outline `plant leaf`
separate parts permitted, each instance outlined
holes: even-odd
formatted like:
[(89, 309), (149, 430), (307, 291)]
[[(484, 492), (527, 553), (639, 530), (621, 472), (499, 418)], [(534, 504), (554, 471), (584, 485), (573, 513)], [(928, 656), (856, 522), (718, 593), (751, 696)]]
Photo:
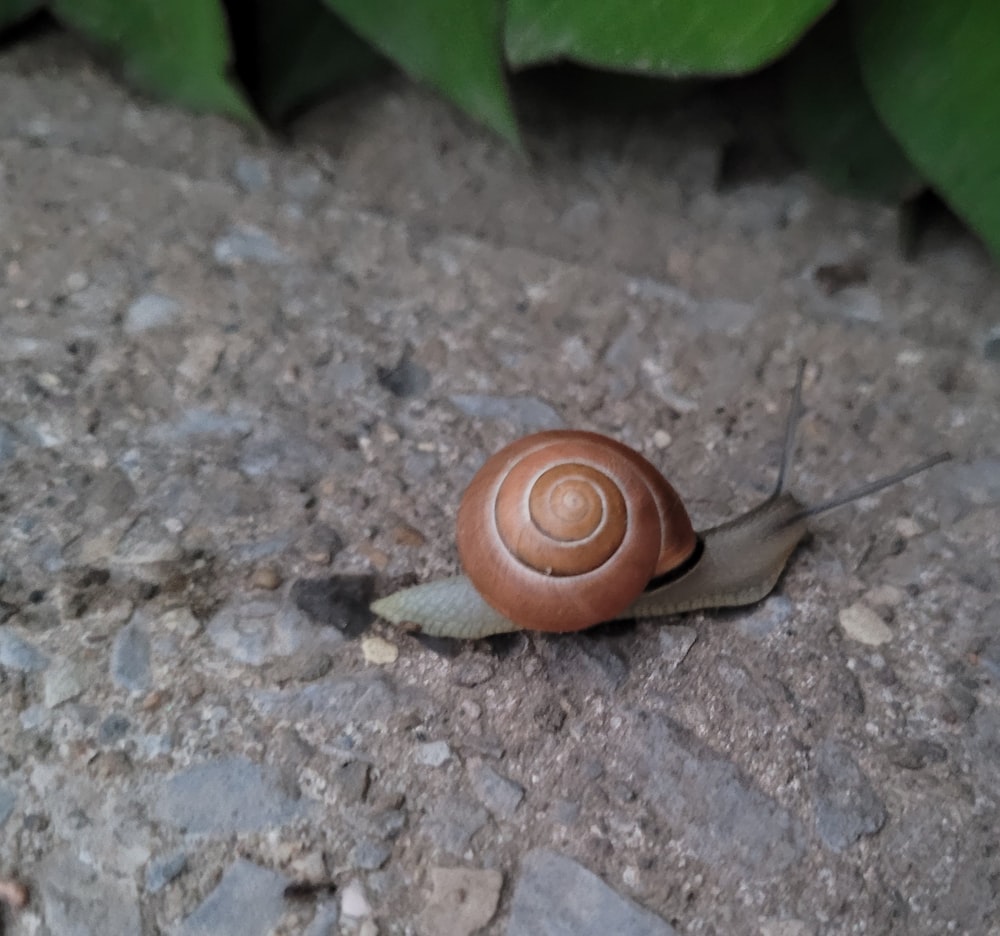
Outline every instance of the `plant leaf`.
[(42, 8), (44, 0), (0, 0), (0, 30), (13, 25)]
[(792, 51), (783, 64), (786, 128), (793, 145), (812, 170), (834, 190), (889, 200), (898, 200), (913, 195), (922, 182), (904, 153), (877, 116), (861, 76), (848, 20), (839, 7), (832, 12)]
[(759, 0), (753, 3), (730, 0), (634, 0), (626, 4), (597, 0), (508, 0), (506, 17), (506, 45), (508, 60), (517, 67), (565, 58), (601, 67), (676, 75), (693, 74), (734, 74), (757, 68), (781, 54), (832, 4), (834, 0)]
[(99, 43), (108, 47), (121, 57), (126, 76), (147, 90), (195, 109), (221, 112), (246, 121), (254, 121), (254, 115), (240, 91), (227, 75), (231, 52), (224, 14), (217, 0), (51, 0), (50, 8), (58, 19)]
[(502, 56), (501, 24), (498, 0), (329, 0), (325, 1), (356, 31), (412, 76), (433, 86), (466, 111), (511, 141), (518, 141), (517, 125), (505, 85)]
[(864, 0), (853, 5), (853, 21), (861, 71), (878, 113), (916, 165), (952, 207), (984, 238), (994, 252), (1000, 256), (1000, 100), (997, 95), (1000, 82), (1000, 5), (994, 0), (966, 0), (960, 4), (933, 0)]
[(279, 5), (270, 0), (242, 5), (236, 15), (248, 14), (251, 48), (245, 80), (261, 113), (272, 123), (282, 123), (324, 93), (372, 74), (385, 67), (385, 61), (370, 45), (355, 34), (320, 0), (287, 0)]

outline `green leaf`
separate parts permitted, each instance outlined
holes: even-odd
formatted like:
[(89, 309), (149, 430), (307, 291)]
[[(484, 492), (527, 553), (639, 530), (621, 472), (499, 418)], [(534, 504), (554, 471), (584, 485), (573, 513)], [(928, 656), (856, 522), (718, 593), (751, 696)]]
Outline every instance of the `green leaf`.
[(122, 58), (125, 75), (141, 87), (195, 109), (221, 112), (246, 121), (255, 119), (242, 94), (228, 76), (231, 52), (224, 14), (217, 0), (50, 0), (52, 13), (63, 22), (101, 44), (109, 47)]
[(861, 77), (848, 21), (842, 10), (837, 9), (824, 19), (786, 59), (783, 68), (786, 128), (793, 145), (812, 170), (834, 190), (871, 197), (898, 200), (912, 195), (921, 184), (921, 180), (894, 138), (888, 132), (877, 115)]
[(1000, 5), (994, 0), (967, 0), (958, 4), (939, 0), (864, 0), (853, 5), (855, 33), (862, 73), (878, 113), (912, 160), (955, 211), (983, 237), (996, 254), (1000, 255), (1000, 24)]
[(502, 56), (501, 25), (497, 0), (331, 0), (325, 1), (354, 29), (412, 76), (438, 89), (463, 109), (511, 141), (518, 141), (517, 125), (505, 85)]
[(673, 0), (634, 0), (625, 4), (610, 0), (509, 0), (506, 17), (506, 45), (508, 60), (517, 67), (566, 58), (601, 67), (675, 75), (740, 73), (758, 68), (781, 54), (832, 4), (833, 0)]
[(0, 30), (17, 23), (31, 14), (41, 9), (43, 5), (43, 0), (0, 0)]
[(248, 64), (246, 79), (258, 107), (266, 118), (275, 123), (283, 122), (324, 93), (366, 77), (386, 67), (385, 61), (373, 48), (354, 33), (320, 0), (286, 0), (280, 5), (268, 0), (244, 6), (252, 18), (252, 60)]

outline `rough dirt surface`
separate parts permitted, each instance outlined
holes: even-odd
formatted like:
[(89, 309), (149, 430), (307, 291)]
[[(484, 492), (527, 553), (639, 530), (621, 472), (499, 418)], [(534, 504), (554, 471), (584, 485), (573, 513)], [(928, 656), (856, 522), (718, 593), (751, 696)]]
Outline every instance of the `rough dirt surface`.
[[(1000, 934), (1000, 276), (970, 236), (939, 230), (912, 263), (900, 256), (892, 210), (831, 195), (755, 139), (755, 100), (699, 95), (675, 109), (641, 117), (570, 113), (526, 95), (526, 160), (423, 91), (391, 78), (313, 112), (284, 144), (150, 102), (119, 87), (67, 40), (47, 38), (7, 49), (0, 61), (0, 878), (28, 885), (28, 907), (0, 909), (12, 934), (606, 934)], [(664, 467), (700, 527), (754, 504), (773, 484), (789, 390), (799, 357), (809, 359), (795, 490), (812, 501), (946, 447), (957, 461), (820, 520), (773, 595), (753, 609), (613, 627), (574, 637), (518, 636), (465, 645), (420, 640), (369, 618), (371, 595), (456, 570), (452, 525), (459, 494), (488, 453), (528, 430), (565, 424), (614, 434)]]

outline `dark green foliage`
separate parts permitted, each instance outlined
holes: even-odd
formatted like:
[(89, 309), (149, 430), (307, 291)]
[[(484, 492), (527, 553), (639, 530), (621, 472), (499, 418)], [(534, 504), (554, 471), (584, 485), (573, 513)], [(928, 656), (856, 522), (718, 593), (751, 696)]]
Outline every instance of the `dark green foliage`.
[(831, 4), (834, 0), (743, 0), (631, 0), (626, 4), (601, 0), (507, 0), (506, 51), (512, 66), (523, 66), (565, 58), (600, 67), (668, 75), (731, 75), (753, 70), (781, 55)]
[(860, 73), (855, 50), (850, 40), (850, 25), (843, 10), (837, 10), (824, 20), (786, 59), (783, 70), (786, 124), (789, 137), (801, 156), (830, 187), (843, 192), (885, 199), (898, 200), (912, 195), (922, 184), (899, 145), (882, 124), (871, 102)]
[(232, 58), (224, 13), (215, 0), (53, 0), (47, 5), (55, 17), (100, 45), (111, 49), (121, 57), (127, 77), (143, 88), (167, 96), (194, 109), (218, 111), (244, 120), (253, 120), (253, 115), (241, 92), (227, 76)]
[(0, 0), (0, 29), (14, 25), (44, 7), (43, 0)]
[(916, 166), (925, 174), (946, 201), (985, 239), (995, 254), (1000, 254), (1000, 5), (994, 0), (967, 0), (958, 4), (936, 0), (858, 0), (853, 10), (856, 42), (861, 71), (877, 112)]
[(280, 4), (270, 0), (244, 0), (232, 6), (231, 17), (238, 53), (238, 71), (255, 105), (269, 123), (279, 126), (325, 93), (387, 68), (385, 59), (347, 27), (321, 0), (286, 0)]
[(411, 75), (438, 89), (466, 111), (512, 142), (518, 139), (517, 125), (505, 85), (501, 35), (500, 0), (336, 0), (325, 0), (354, 29)]
[[(469, 114), (516, 145), (519, 132), (505, 72), (559, 60), (653, 80), (681, 76), (699, 79), (738, 75), (770, 65), (782, 58), (787, 132), (801, 155), (830, 185), (856, 193), (906, 200), (928, 184), (1000, 254), (1000, 4), (995, 0), (843, 0), (834, 8), (834, 0), (633, 0), (627, 4), (597, 0), (288, 0), (0, 0), (0, 28), (12, 27), (42, 9), (121, 61), (124, 75), (143, 88), (196, 109), (217, 111), (251, 123), (260, 115), (272, 126), (283, 122), (322, 93), (372, 74), (390, 61), (443, 94)], [(602, 97), (628, 95), (635, 84), (609, 81)]]

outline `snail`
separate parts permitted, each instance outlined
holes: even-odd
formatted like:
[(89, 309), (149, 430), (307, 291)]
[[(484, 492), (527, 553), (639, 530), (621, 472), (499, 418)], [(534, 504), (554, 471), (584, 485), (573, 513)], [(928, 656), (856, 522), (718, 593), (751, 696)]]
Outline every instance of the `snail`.
[(608, 620), (665, 616), (700, 609), (756, 604), (772, 590), (807, 529), (808, 519), (891, 486), (952, 457), (946, 452), (814, 505), (806, 505), (786, 489), (800, 410), (804, 362), (799, 366), (775, 490), (762, 504), (731, 520), (697, 534), (675, 489), (641, 454), (610, 438), (591, 432), (567, 430), (542, 431), (514, 442), (488, 459), (469, 485), (457, 513), (457, 546), (466, 574), (405, 589), (373, 602), (372, 612), (389, 621), (432, 636), (472, 639), (524, 629), (553, 632), (578, 631)]

